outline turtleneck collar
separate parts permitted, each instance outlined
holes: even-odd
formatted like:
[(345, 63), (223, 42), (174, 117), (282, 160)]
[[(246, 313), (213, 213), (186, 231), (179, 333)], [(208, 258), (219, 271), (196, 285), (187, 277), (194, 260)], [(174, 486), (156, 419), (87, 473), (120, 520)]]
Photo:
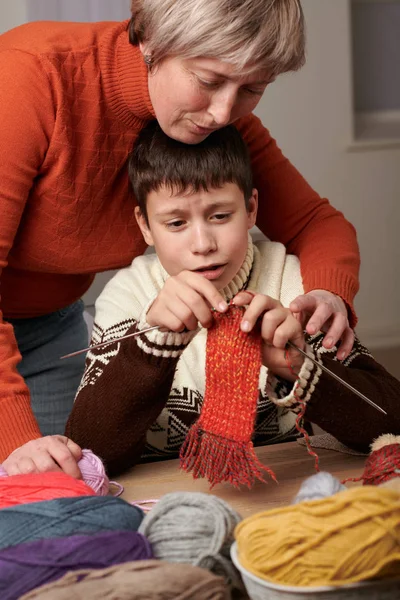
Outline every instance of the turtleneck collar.
[(253, 263), (254, 253), (254, 248), (251, 236), (248, 233), (248, 245), (246, 254), (243, 262), (239, 270), (235, 276), (227, 286), (220, 290), (221, 295), (224, 296), (225, 300), (229, 302), (237, 293), (247, 287)]
[(154, 119), (155, 115), (148, 91), (148, 71), (139, 48), (129, 43), (128, 30), (128, 20), (112, 26), (103, 39), (100, 45), (99, 60), (104, 92), (106, 100), (119, 119), (128, 127), (141, 128), (144, 121)]
[[(239, 270), (229, 284), (219, 291), (228, 303), (239, 291), (240, 291), (246, 288), (249, 281), (253, 265), (254, 255), (254, 248), (251, 236), (248, 233), (248, 245), (246, 254), (243, 262)], [(168, 279), (169, 275), (158, 260), (158, 262), (160, 267), (162, 278), (164, 282)]]

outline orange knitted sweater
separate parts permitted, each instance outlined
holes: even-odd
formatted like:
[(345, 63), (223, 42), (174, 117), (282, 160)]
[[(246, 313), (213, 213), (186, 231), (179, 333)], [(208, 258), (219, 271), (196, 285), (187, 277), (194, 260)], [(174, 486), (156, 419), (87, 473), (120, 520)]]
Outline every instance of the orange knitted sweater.
[[(127, 23), (67, 23), (39, 22), (21, 26), (0, 36), (0, 271), (1, 275), (0, 352), (0, 462), (12, 450), (40, 433), (31, 411), (28, 389), (16, 369), (20, 356), (11, 325), (6, 323), (7, 318), (31, 317), (52, 312), (73, 302), (87, 290), (97, 272), (127, 266), (145, 247), (134, 217), (135, 202), (128, 185), (127, 158), (138, 132), (154, 114), (147, 88), (147, 71), (139, 51), (128, 42)], [(249, 146), (254, 170), (254, 182), (260, 193), (258, 225), (266, 235), (287, 245), (290, 252), (300, 255), (305, 289), (326, 288), (342, 296), (350, 306), (358, 287), (359, 255), (354, 229), (326, 200), (319, 197), (284, 156), (258, 118), (252, 115), (238, 121), (237, 125)]]

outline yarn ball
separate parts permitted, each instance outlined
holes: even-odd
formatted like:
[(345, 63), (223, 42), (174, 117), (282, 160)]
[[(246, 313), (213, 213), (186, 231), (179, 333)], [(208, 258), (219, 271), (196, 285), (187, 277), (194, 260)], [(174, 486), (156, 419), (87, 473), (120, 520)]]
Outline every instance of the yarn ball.
[(82, 477), (86, 484), (92, 488), (97, 495), (105, 496), (109, 493), (110, 483), (105, 470), (104, 465), (100, 458), (91, 451), (87, 449), (82, 449), (82, 457), (78, 463), (79, 468), (82, 474)]
[(361, 478), (363, 481), (363, 485), (379, 485), (392, 479), (400, 477), (400, 436), (385, 434), (376, 439), (371, 446), (371, 453), (366, 461), (363, 474)]
[(299, 490), (299, 491), (293, 501), (293, 505), (304, 501), (316, 500), (331, 496), (341, 491), (345, 491), (347, 488), (339, 482), (340, 481), (328, 472), (319, 472), (303, 481)]
[(80, 569), (98, 569), (130, 561), (149, 559), (153, 557), (149, 543), (146, 538), (137, 532), (129, 531), (114, 531), (85, 536), (75, 536), (40, 540), (0, 550), (0, 599), (5, 600), (17, 600), (22, 595), (42, 585), (59, 579), (68, 572)]
[(235, 530), (240, 563), (250, 572), (266, 580), (285, 585), (308, 586), (342, 585), (384, 576), (389, 577), (399, 573), (400, 565), (400, 497), (395, 491), (368, 486), (348, 490), (320, 500), (311, 501), (255, 514), (241, 522)]
[(230, 547), (233, 541), (233, 535), (234, 529), (241, 519), (240, 515), (223, 500), (213, 495), (201, 493), (181, 492), (165, 494), (155, 506), (145, 517), (138, 530), (149, 539), (155, 557), (170, 562), (187, 563), (207, 569), (216, 574), (223, 576), (226, 582), (239, 586), (239, 578), (230, 558)]
[(60, 498), (86, 496), (92, 496), (95, 494), (94, 490), (81, 480), (77, 480), (69, 476), (62, 472), (48, 472), (44, 473), (35, 473), (23, 475), (16, 475), (8, 477), (0, 477), (0, 508), (4, 508), (16, 505)]
[[(106, 474), (104, 466), (100, 458), (94, 454), (91, 450), (83, 449), (82, 452), (82, 458), (78, 461), (78, 466), (81, 472), (83, 481), (94, 490), (96, 494), (104, 496), (109, 493), (110, 484), (115, 482), (110, 482)], [(4, 468), (0, 464), (0, 476), (8, 476)]]
[(67, 574), (60, 580), (55, 583), (46, 585), (23, 596), (20, 600), (72, 600), (109, 600), (118, 598), (118, 600), (181, 600), (229, 600), (231, 596), (222, 578), (214, 575), (203, 569), (189, 565), (179, 565), (157, 560), (148, 560), (132, 563), (127, 563), (102, 570), (91, 571), (83, 570)]
[(121, 499), (110, 496), (102, 497), (96, 496), (73, 498), (64, 498), (27, 504), (18, 505), (0, 510), (0, 549), (45, 538), (63, 537), (81, 534), (91, 534), (108, 531), (122, 530), (137, 531), (144, 515), (143, 511)]

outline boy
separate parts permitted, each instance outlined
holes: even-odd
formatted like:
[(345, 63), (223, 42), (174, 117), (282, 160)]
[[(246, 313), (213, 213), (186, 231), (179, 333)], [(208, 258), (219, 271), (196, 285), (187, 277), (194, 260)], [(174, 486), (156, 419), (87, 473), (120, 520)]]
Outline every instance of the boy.
[[(373, 438), (383, 433), (400, 433), (400, 386), (357, 341), (348, 359), (341, 363), (336, 358), (336, 347), (328, 351), (321, 346), (322, 334), (304, 339), (301, 325), (285, 307), (303, 291), (298, 259), (287, 255), (282, 244), (267, 241), (253, 244), (248, 232), (255, 222), (257, 211), (257, 190), (252, 188), (251, 170), (246, 145), (233, 125), (217, 131), (195, 146), (187, 146), (167, 137), (154, 121), (141, 132), (130, 159), (130, 176), (139, 206), (135, 209), (137, 221), (147, 244), (155, 248), (156, 254), (138, 257), (109, 282), (98, 299), (92, 340), (94, 344), (157, 325), (159, 329), (88, 352), (85, 371), (65, 433), (83, 447), (88, 447), (104, 459), (110, 474), (119, 472), (142, 460), (177, 457), (181, 448), (191, 453), (204, 432), (197, 431), (197, 438), (185, 439), (199, 418), (207, 391), (208, 379), (221, 380), (232, 374), (217, 361), (213, 373), (209, 357), (215, 322), (229, 322), (228, 315), (239, 315), (233, 334), (233, 343), (249, 340), (257, 329), (262, 340), (261, 363), (256, 369), (256, 417), (251, 423), (254, 444), (266, 444), (291, 440), (299, 435), (296, 425), (297, 415), (302, 408), (306, 420), (317, 424), (347, 445), (366, 451)], [(289, 365), (284, 350), (289, 339), (381, 405), (389, 414), (383, 416), (295, 351), (289, 350)], [(219, 418), (229, 432), (239, 417), (224, 410), (224, 402), (219, 402)], [(234, 351), (228, 357), (242, 370)], [(246, 367), (250, 369), (256, 364), (257, 352)], [(215, 347), (224, 352), (223, 336)], [(250, 385), (250, 375), (237, 380)], [(242, 416), (247, 422), (252, 416), (245, 412)]]

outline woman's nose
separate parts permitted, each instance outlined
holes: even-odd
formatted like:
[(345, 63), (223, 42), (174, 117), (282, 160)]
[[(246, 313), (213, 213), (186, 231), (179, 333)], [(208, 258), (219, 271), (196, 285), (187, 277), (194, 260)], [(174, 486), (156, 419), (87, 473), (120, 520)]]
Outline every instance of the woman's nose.
[(236, 92), (229, 90), (220, 90), (214, 94), (210, 105), (208, 111), (212, 116), (214, 122), (217, 126), (222, 127), (230, 123), (232, 111), (236, 100)]

